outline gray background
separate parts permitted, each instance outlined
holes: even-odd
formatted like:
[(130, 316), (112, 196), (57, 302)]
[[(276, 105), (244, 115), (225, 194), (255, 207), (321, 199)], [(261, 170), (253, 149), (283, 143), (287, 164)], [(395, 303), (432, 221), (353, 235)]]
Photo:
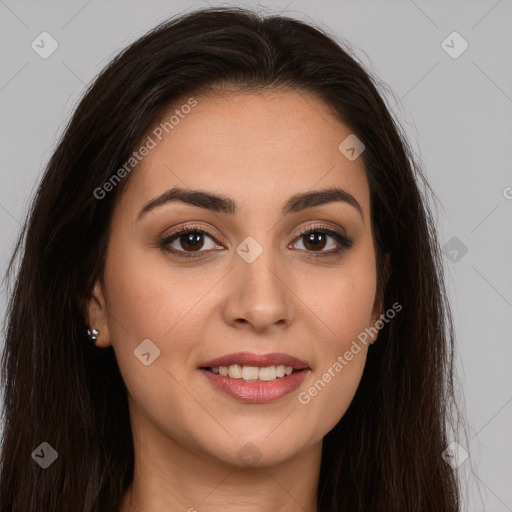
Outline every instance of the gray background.
[[(349, 42), (364, 65), (390, 88), (382, 90), (397, 119), (401, 122), (441, 204), (437, 215), (442, 246), (449, 242), (445, 261), (458, 338), (457, 365), (470, 427), (469, 439), (456, 438), (471, 455), (460, 467), (462, 477), (467, 484), (468, 510), (499, 512), (512, 511), (512, 444), (509, 437), (512, 430), (512, 335), (512, 238), (511, 234), (512, 206), (512, 0), (429, 2), (425, 0), (378, 1), (276, 1), (272, 3), (237, 2), (269, 12), (281, 12), (317, 24)], [(0, 157), (0, 272), (4, 273), (18, 230), (41, 172), (85, 86), (117, 52), (163, 19), (208, 3), (159, 0), (133, 1), (0, 1), (0, 98), (2, 151)], [(60, 46), (48, 59), (42, 59), (30, 46), (43, 30), (49, 32)], [(458, 31), (470, 47), (456, 59), (449, 56), (441, 45), (451, 32)], [(1, 288), (0, 315), (5, 313), (5, 288)], [(460, 41), (448, 42), (451, 47), (460, 48)], [(209, 5), (229, 5), (213, 1)]]

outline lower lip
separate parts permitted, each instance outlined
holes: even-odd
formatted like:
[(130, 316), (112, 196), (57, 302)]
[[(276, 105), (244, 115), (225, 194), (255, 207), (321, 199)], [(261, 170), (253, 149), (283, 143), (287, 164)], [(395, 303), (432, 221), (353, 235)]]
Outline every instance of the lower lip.
[(199, 369), (217, 389), (235, 399), (246, 402), (258, 403), (275, 401), (285, 396), (294, 391), (300, 386), (309, 370), (307, 369), (295, 371), (288, 376), (275, 379), (271, 381), (246, 381), (242, 379), (235, 379), (228, 376), (223, 376), (204, 369)]

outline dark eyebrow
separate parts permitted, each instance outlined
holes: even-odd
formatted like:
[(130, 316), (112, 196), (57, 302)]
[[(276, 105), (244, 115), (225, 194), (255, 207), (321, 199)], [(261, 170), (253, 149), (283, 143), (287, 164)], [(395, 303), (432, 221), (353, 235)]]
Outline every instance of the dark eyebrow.
[[(170, 202), (179, 201), (195, 206), (218, 212), (230, 214), (236, 214), (238, 210), (236, 202), (231, 198), (199, 190), (190, 190), (179, 188), (172, 188), (161, 195), (151, 200), (145, 204), (139, 213), (137, 221), (146, 213)], [(360, 214), (364, 220), (363, 209), (357, 200), (349, 193), (340, 188), (334, 187), (327, 189), (296, 194), (287, 200), (282, 209), (282, 215), (299, 212), (305, 209), (333, 202), (342, 202), (353, 206)]]

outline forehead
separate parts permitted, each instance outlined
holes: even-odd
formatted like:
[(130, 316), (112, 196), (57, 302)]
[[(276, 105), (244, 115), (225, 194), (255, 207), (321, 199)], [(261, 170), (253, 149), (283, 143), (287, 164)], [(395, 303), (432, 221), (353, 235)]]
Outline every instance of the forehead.
[(289, 90), (273, 90), (261, 92), (240, 92), (194, 97), (196, 103), (193, 108), (179, 108), (187, 103), (188, 98), (176, 103), (164, 113), (149, 133), (154, 146), (137, 166), (124, 193), (135, 207), (173, 187), (204, 189), (234, 198), (242, 206), (256, 202), (261, 205), (269, 201), (284, 200), (291, 195), (313, 189), (337, 186), (356, 196), (364, 211), (369, 208), (369, 193), (363, 159), (349, 160), (338, 147), (352, 133), (349, 127), (337, 119), (327, 105), (308, 92)]

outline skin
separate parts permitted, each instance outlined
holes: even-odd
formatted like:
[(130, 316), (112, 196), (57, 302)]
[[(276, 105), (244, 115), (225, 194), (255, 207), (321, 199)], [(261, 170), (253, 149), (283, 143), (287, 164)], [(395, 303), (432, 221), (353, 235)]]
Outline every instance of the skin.
[[(260, 93), (228, 93), (196, 98), (199, 104), (140, 162), (115, 206), (104, 272), (96, 284), (88, 308), (89, 325), (101, 330), (97, 347), (113, 346), (128, 392), (136, 462), (134, 481), (122, 505), (121, 512), (206, 511), (315, 511), (322, 439), (344, 415), (360, 382), (368, 348), (361, 344), (362, 350), (307, 404), (300, 404), (297, 394), (309, 389), (384, 311), (376, 296), (377, 277), (374, 243), (370, 223), (370, 195), (362, 157), (350, 162), (337, 147), (352, 131), (333, 116), (325, 105), (309, 93), (277, 90)], [(263, 404), (243, 403), (216, 390), (198, 369), (205, 361), (238, 351), (289, 353), (307, 362), (310, 370), (298, 390), (276, 401)], [(233, 198), (241, 208), (237, 215), (215, 212), (180, 202), (167, 203), (136, 220), (140, 210), (149, 201), (174, 186), (212, 192)], [(348, 203), (333, 202), (282, 217), (280, 208), (292, 194), (338, 186), (356, 197), (365, 218)], [(165, 252), (157, 243), (174, 228), (194, 223), (214, 236), (203, 235), (203, 256), (187, 259)], [(354, 245), (335, 256), (315, 259), (314, 255), (338, 246), (332, 237), (312, 248), (299, 230), (319, 224), (344, 230)], [(235, 248), (249, 235), (263, 247), (263, 253), (250, 264), (239, 256)], [(132, 351), (147, 338), (162, 351), (152, 364), (144, 366)], [(251, 468), (236, 454), (251, 442), (260, 457)], [(190, 250), (179, 237), (171, 245), (177, 250)]]

